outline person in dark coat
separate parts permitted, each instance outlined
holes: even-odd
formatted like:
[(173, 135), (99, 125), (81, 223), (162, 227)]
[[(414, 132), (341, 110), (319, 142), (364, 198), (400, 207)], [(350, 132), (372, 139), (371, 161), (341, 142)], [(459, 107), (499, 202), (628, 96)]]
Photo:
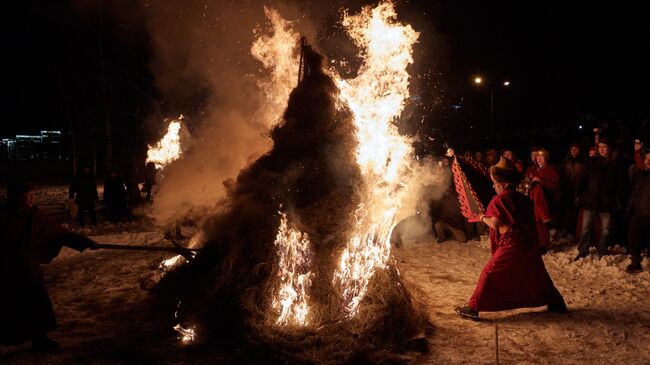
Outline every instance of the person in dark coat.
[(571, 145), (562, 165), (560, 176), (562, 189), (561, 196), (562, 196), (560, 210), (561, 217), (560, 222), (562, 222), (564, 230), (572, 234), (576, 233), (576, 224), (578, 217), (577, 201), (579, 201), (580, 189), (583, 184), (586, 172), (585, 161), (581, 156), (579, 144), (575, 143)]
[(121, 175), (117, 169), (114, 168), (109, 171), (104, 183), (104, 194), (103, 192), (104, 204), (108, 207), (109, 220), (114, 223), (118, 222), (126, 212), (126, 207), (127, 201), (125, 185)]
[(130, 163), (124, 174), (124, 181), (126, 186), (127, 198), (128, 203), (131, 208), (141, 203), (142, 203), (142, 199), (141, 192), (139, 186), (139, 173), (137, 168), (134, 163)]
[(644, 247), (650, 247), (650, 150), (644, 155), (644, 168), (635, 170), (634, 182), (634, 186), (627, 208), (627, 214), (630, 218), (629, 235), (629, 241), (631, 260), (631, 264), (627, 267), (627, 271), (631, 273), (637, 273), (642, 271), (641, 262), (641, 251)]
[(610, 147), (608, 139), (602, 138), (598, 146), (598, 155), (588, 159), (586, 170), (586, 175), (580, 195), (580, 206), (582, 210), (580, 226), (580, 234), (578, 246), (578, 254), (575, 259), (576, 260), (587, 256), (589, 252), (590, 240), (594, 217), (598, 215), (600, 227), (599, 239), (597, 247), (599, 257), (606, 255), (608, 242), (611, 231), (612, 213), (620, 204), (617, 193), (619, 172), (615, 161), (610, 154)]
[(87, 210), (91, 216), (92, 224), (96, 226), (97, 222), (95, 208), (95, 203), (99, 198), (96, 183), (93, 175), (92, 175), (90, 167), (87, 166), (82, 169), (82, 174), (76, 177), (71, 184), (69, 190), (69, 199), (75, 199), (75, 202), (78, 206), (78, 214), (77, 216), (80, 226), (85, 226), (84, 218), (84, 214)]
[(55, 222), (35, 205), (35, 198), (31, 188), (27, 183), (15, 182), (7, 186), (7, 200), (0, 205), (0, 292), (2, 296), (0, 303), (0, 344), (15, 345), (31, 340), (33, 351), (46, 352), (58, 349), (58, 344), (47, 337), (47, 333), (57, 328), (56, 320), (50, 299), (43, 280), (40, 264), (51, 262), (58, 254), (63, 244), (81, 252), (87, 248), (96, 249), (95, 242), (85, 237), (68, 231)]
[(482, 271), (475, 290), (469, 301), (469, 306), (457, 307), (456, 311), (462, 316), (477, 319), (481, 311), (499, 311), (520, 308), (546, 306), (549, 312), (566, 312), (567, 308), (562, 296), (554, 285), (546, 269), (540, 254), (533, 202), (515, 189), (522, 176), (511, 161), (501, 157), (501, 161), (490, 169), (492, 178), (497, 195), (491, 200), (485, 213), (479, 219), (489, 227), (492, 256)]
[(156, 185), (155, 179), (157, 170), (156, 169), (155, 163), (149, 161), (146, 165), (145, 175), (144, 190), (146, 194), (145, 201), (150, 201), (151, 199), (153, 185)]

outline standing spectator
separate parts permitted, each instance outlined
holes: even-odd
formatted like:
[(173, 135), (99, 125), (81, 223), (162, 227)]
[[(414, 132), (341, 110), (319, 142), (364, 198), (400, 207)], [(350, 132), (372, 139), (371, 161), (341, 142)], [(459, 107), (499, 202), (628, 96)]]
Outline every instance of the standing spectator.
[(585, 161), (581, 156), (579, 144), (573, 143), (568, 152), (562, 165), (561, 176), (562, 196), (560, 209), (564, 230), (567, 232), (576, 233), (576, 224), (578, 215), (577, 202), (579, 199), (580, 188), (583, 184), (586, 172)]
[(575, 260), (585, 257), (589, 252), (590, 238), (594, 216), (599, 216), (600, 230), (598, 245), (598, 252), (599, 258), (607, 254), (607, 246), (611, 230), (612, 213), (617, 207), (617, 190), (618, 186), (617, 177), (617, 168), (615, 160), (610, 157), (610, 142), (605, 138), (601, 138), (598, 145), (598, 155), (589, 159), (586, 168), (586, 175), (580, 195), (580, 206), (582, 210), (582, 219), (580, 223), (580, 235), (577, 255)]
[(82, 174), (76, 177), (71, 184), (69, 190), (69, 198), (74, 199), (79, 208), (77, 216), (80, 226), (84, 226), (84, 213), (88, 210), (92, 221), (92, 225), (96, 225), (97, 223), (95, 208), (95, 203), (99, 198), (97, 191), (96, 183), (89, 166), (85, 166), (82, 171)]
[(486, 151), (485, 156), (485, 164), (488, 168), (496, 164), (498, 161), (499, 156), (497, 156), (497, 151), (494, 149), (490, 149)]
[(634, 164), (639, 170), (643, 170), (644, 168), (644, 161), (643, 152), (642, 154), (643, 143), (640, 139), (636, 139), (634, 145)]
[(139, 174), (137, 167), (132, 163), (130, 163), (125, 173), (124, 178), (125, 186), (126, 184), (127, 199), (129, 206), (132, 207), (141, 203), (142, 199), (141, 192), (138, 184), (139, 180), (138, 174)]
[(550, 247), (550, 222), (555, 216), (559, 193), (560, 183), (559, 176), (555, 168), (548, 164), (549, 158), (549, 154), (546, 149), (540, 148), (537, 152), (535, 158), (536, 164), (528, 169), (526, 174), (532, 185), (529, 194), (534, 203), (534, 211), (540, 246), (544, 252)]
[(523, 174), (524, 164), (520, 161), (522, 160), (517, 159), (512, 150), (507, 149), (503, 149), (501, 152), (500, 156), (501, 156), (513, 162), (516, 168), (519, 173)]
[(595, 157), (597, 155), (596, 148), (594, 147), (590, 147), (588, 150), (588, 157)]
[(629, 240), (631, 259), (631, 263), (627, 268), (628, 273), (637, 273), (642, 271), (641, 262), (641, 251), (643, 247), (650, 247), (650, 151), (645, 153), (643, 169), (635, 169), (634, 187), (627, 207), (627, 216), (631, 217), (629, 229)]
[(146, 164), (145, 175), (144, 190), (146, 193), (145, 201), (150, 201), (152, 192), (153, 185), (156, 185), (155, 179), (157, 170), (155, 165), (153, 162), (149, 162)]
[(2, 239), (0, 247), (0, 292), (2, 296), (0, 303), (0, 344), (19, 344), (31, 340), (33, 352), (50, 352), (59, 348), (58, 344), (47, 336), (48, 332), (56, 329), (57, 325), (51, 301), (44, 282), (40, 264), (51, 262), (58, 254), (63, 244), (79, 251), (83, 251), (87, 248), (97, 249), (95, 242), (85, 237), (68, 231), (55, 222), (35, 205), (35, 198), (31, 186), (23, 182), (13, 182), (7, 186), (7, 201), (0, 205), (0, 235)]
[(108, 173), (104, 183), (104, 194), (103, 192), (104, 203), (107, 207), (109, 212), (109, 220), (114, 223), (120, 221), (126, 211), (126, 204), (127, 202), (125, 185), (122, 177), (117, 169), (113, 168)]
[(482, 151), (477, 150), (474, 155), (474, 160), (478, 163), (482, 165), (484, 165), (485, 164), (484, 155)]

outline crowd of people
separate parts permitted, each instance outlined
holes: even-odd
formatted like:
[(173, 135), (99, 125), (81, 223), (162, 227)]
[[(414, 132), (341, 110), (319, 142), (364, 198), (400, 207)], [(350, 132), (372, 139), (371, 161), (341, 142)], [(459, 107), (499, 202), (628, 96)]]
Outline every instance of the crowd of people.
[[(553, 238), (574, 237), (577, 244), (577, 260), (588, 256), (591, 245), (595, 243), (597, 256), (601, 257), (608, 254), (610, 245), (615, 243), (628, 248), (632, 263), (627, 268), (628, 273), (642, 272), (641, 263), (642, 248), (650, 246), (650, 149), (644, 147), (643, 141), (636, 139), (633, 146), (618, 146), (616, 150), (608, 138), (602, 137), (584, 153), (585, 148), (576, 143), (570, 145), (563, 160), (559, 164), (551, 165), (549, 151), (542, 147), (531, 147), (529, 161), (523, 163), (510, 149), (478, 151), (466, 151), (462, 156), (488, 171), (502, 157), (510, 161), (523, 178), (515, 188), (533, 201), (537, 237), (543, 253), (549, 249)], [(453, 232), (454, 237), (462, 242), (464, 234), (470, 237), (482, 234), (481, 228), (456, 219), (461, 215), (450, 199), (442, 203), (443, 207), (435, 210), (434, 225), (439, 241), (444, 239), (446, 232)], [(634, 158), (626, 159), (620, 151), (627, 147)], [(454, 219), (450, 219), (448, 211), (450, 207), (456, 211)]]
[[(124, 174), (117, 168), (110, 168), (104, 180), (103, 202), (106, 209), (106, 215), (112, 224), (122, 220), (129, 214), (131, 209), (145, 201), (150, 201), (152, 196), (152, 189), (155, 184), (156, 168), (152, 162), (146, 164), (143, 188), (141, 190), (138, 170), (133, 164), (129, 165)], [(71, 213), (75, 216), (80, 226), (85, 226), (85, 216), (87, 212), (90, 216), (92, 225), (97, 225), (95, 206), (99, 200), (99, 196), (95, 177), (92, 173), (90, 166), (84, 166), (81, 171), (73, 180), (69, 188), (69, 197), (74, 203), (75, 209)]]

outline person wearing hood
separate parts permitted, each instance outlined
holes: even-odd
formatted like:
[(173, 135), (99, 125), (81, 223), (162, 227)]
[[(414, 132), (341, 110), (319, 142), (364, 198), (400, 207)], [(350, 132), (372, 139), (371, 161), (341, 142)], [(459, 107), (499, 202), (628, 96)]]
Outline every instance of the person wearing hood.
[(58, 344), (47, 336), (47, 333), (57, 328), (56, 320), (49, 295), (44, 283), (40, 264), (49, 263), (57, 256), (64, 245), (79, 251), (98, 248), (96, 243), (87, 237), (70, 232), (54, 221), (37, 207), (32, 187), (24, 182), (12, 182), (7, 187), (7, 200), (0, 205), (0, 292), (2, 296), (0, 303), (0, 344), (14, 345), (26, 342), (31, 340), (33, 352), (48, 352), (58, 349)]

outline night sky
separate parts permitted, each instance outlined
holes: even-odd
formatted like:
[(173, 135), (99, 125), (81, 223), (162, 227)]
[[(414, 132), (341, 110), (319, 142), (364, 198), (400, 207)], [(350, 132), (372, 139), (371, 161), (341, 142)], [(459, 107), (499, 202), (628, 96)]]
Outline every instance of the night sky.
[[(637, 125), (650, 116), (650, 76), (647, 71), (650, 61), (647, 50), (650, 38), (650, 26), (639, 4), (579, 2), (466, 1), (397, 1), (399, 16), (423, 33), (415, 54), (417, 75), (414, 79), (414, 93), (420, 97), (419, 109), (406, 116), (423, 122), (424, 134), (453, 136), (454, 132), (444, 121), (459, 121), (463, 130), (470, 125), (484, 128), (489, 112), (489, 87), (478, 88), (471, 81), (477, 74), (495, 85), (495, 119), (501, 132), (512, 128), (554, 125), (572, 125), (592, 121), (618, 121)], [(175, 103), (156, 88), (151, 70), (152, 50), (149, 37), (138, 15), (143, 10), (139, 3), (104, 1), (103, 19), (95, 6), (81, 6), (79, 1), (29, 1), (13, 2), (3, 13), (4, 61), (1, 138), (46, 129), (75, 130), (76, 136), (86, 139), (103, 132), (102, 122), (108, 112), (113, 125), (114, 141), (124, 143), (123, 154), (133, 153), (134, 145), (144, 146), (159, 132), (150, 130), (146, 121)], [(200, 104), (201, 92), (183, 103), (188, 109)], [(104, 81), (101, 76), (100, 52), (104, 59)], [(512, 83), (508, 90), (499, 86), (506, 79)], [(177, 103), (170, 111), (180, 110)], [(97, 0), (84, 3), (97, 5)]]

